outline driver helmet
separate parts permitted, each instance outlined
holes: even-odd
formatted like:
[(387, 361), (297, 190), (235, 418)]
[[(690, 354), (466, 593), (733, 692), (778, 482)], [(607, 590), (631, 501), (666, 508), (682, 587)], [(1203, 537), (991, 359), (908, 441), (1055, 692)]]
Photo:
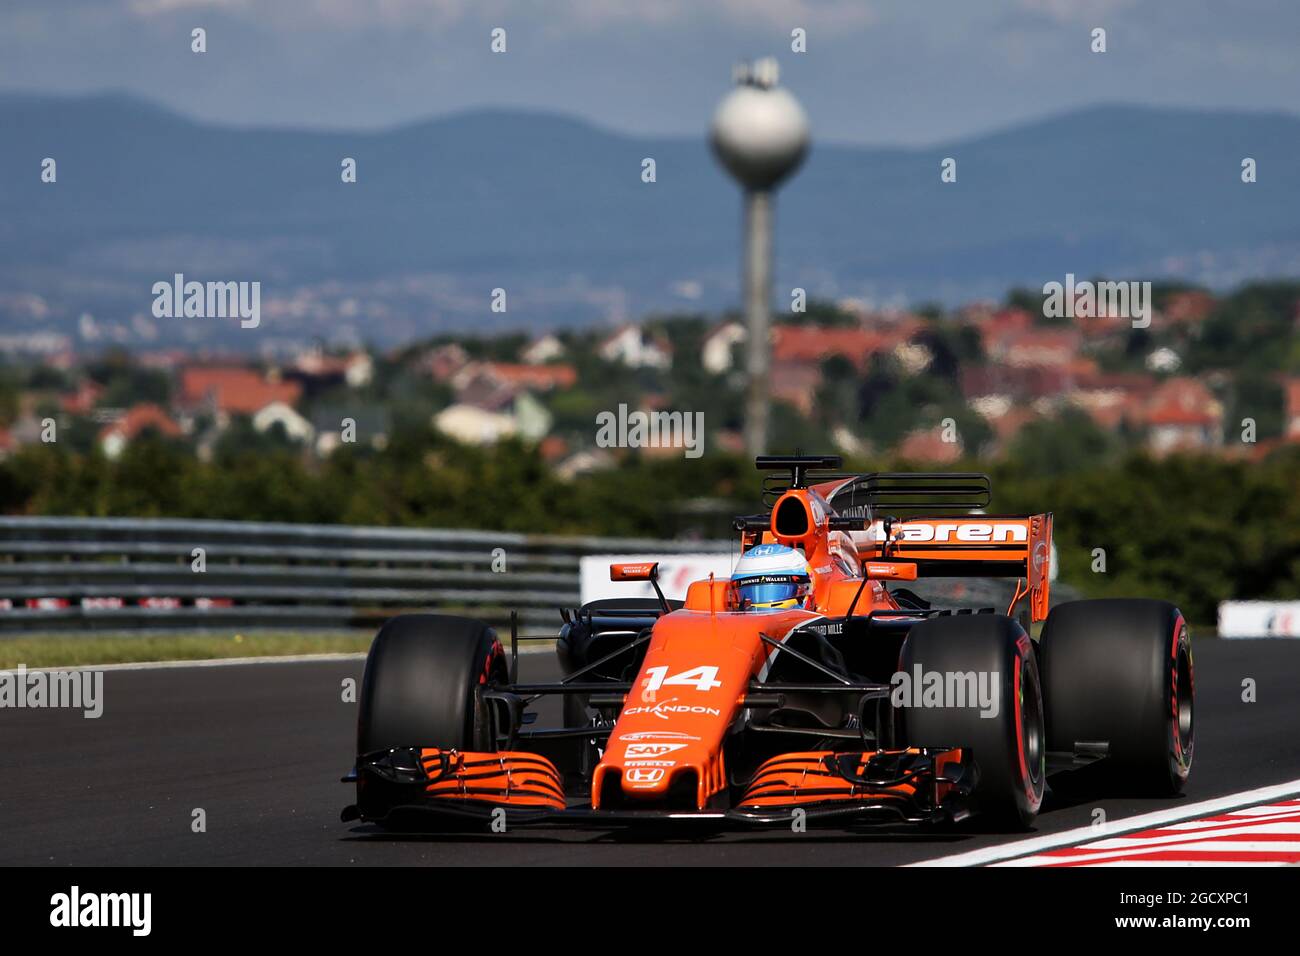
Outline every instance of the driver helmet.
[(811, 594), (811, 575), (809, 566), (802, 552), (788, 546), (779, 544), (760, 544), (751, 548), (741, 556), (731, 577), (742, 610), (775, 610), (806, 606)]

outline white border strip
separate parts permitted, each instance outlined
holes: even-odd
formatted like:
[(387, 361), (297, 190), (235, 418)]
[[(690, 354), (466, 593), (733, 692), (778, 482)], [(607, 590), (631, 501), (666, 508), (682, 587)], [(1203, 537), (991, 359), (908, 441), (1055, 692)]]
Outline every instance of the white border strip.
[(288, 664), (356, 660), (363, 660), (366, 656), (365, 652), (333, 652), (309, 654), (160, 661), (147, 661), (80, 665), (64, 667), (53, 666), (27, 667), (27, 673), (45, 672), (110, 671), (136, 671), (252, 665), (284, 663)]
[[(304, 654), (163, 661), (149, 661), (79, 665), (63, 667), (54, 666), (26, 667), (26, 673), (47, 672), (103, 671), (136, 671), (272, 664), (312, 663), (337, 661), (364, 660), (367, 652), (332, 652)], [(521, 657), (529, 654), (553, 651), (555, 646), (554, 641), (520, 640), (519, 653)], [(18, 665), (0, 669), (12, 672)], [(508, 640), (501, 643), (508, 648)]]
[(1032, 855), (1047, 850), (1113, 837), (1121, 834), (1145, 829), (1300, 794), (1300, 778), (1284, 783), (1235, 793), (1202, 802), (1175, 807), (1110, 822), (1104, 827), (1086, 826), (1002, 844), (977, 850), (925, 860), (908, 865), (914, 867), (954, 866), (978, 866), (1013, 858)]

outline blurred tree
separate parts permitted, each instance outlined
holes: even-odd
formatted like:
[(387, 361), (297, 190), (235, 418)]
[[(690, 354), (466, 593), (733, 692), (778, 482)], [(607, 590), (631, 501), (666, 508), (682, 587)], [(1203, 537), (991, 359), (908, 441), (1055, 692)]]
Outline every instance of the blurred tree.
[(1023, 287), (1015, 287), (1008, 292), (1004, 301), (1006, 308), (1017, 308), (1028, 312), (1040, 320), (1043, 315), (1043, 305), (1045, 297), (1041, 289), (1034, 289)]
[(1068, 407), (1053, 418), (1031, 421), (1020, 430), (1010, 447), (1007, 457), (1022, 473), (1037, 476), (1055, 476), (1092, 469), (1112, 463), (1122, 450), (1122, 442), (1115, 434), (1102, 430), (1083, 410)]
[(1297, 338), (1294, 333), (1297, 304), (1300, 300), (1300, 281), (1256, 283), (1244, 286), (1221, 300), (1205, 322), (1200, 335), (1193, 343), (1187, 357), (1187, 371), (1232, 368), (1240, 374), (1257, 374), (1281, 371), (1300, 372), (1300, 351), (1296, 347)]
[(1281, 437), (1285, 427), (1285, 399), (1284, 390), (1278, 378), (1240, 373), (1233, 377), (1226, 399), (1224, 421), (1224, 438), (1229, 444), (1241, 441), (1242, 420), (1249, 417), (1255, 421), (1257, 441)]

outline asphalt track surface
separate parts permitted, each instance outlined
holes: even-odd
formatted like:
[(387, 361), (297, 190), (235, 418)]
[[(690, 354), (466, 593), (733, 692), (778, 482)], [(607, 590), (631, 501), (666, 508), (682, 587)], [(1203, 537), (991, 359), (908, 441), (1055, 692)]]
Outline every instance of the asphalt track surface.
[[(339, 822), (339, 810), (352, 799), (351, 789), (337, 780), (352, 764), (356, 705), (342, 702), (341, 681), (361, 677), (363, 661), (355, 660), (108, 671), (104, 676), (105, 711), (97, 721), (63, 710), (0, 710), (0, 865), (692, 865), (898, 865), (976, 849), (1012, 839), (1003, 835), (966, 830), (923, 832), (908, 828), (729, 834), (705, 839), (653, 840), (609, 832), (521, 829), (505, 834), (392, 836), (371, 826)], [(1300, 641), (1197, 639), (1194, 644), (1197, 690), (1195, 766), (1185, 796), (1175, 800), (1116, 798), (1070, 805), (1050, 799), (1036, 826), (1037, 835), (1087, 825), (1099, 805), (1111, 820), (1300, 778)], [(553, 657), (544, 652), (521, 657), (521, 679), (554, 677)], [(1242, 680), (1256, 681), (1257, 703), (1242, 702)], [(193, 810), (206, 812), (206, 832), (192, 832)]]

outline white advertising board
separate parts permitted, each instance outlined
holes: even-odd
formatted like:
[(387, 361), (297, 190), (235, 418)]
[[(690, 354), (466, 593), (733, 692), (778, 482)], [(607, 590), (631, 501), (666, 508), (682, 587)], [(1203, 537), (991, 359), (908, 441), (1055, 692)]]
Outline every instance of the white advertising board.
[(1219, 604), (1218, 615), (1218, 632), (1222, 638), (1300, 637), (1300, 601), (1226, 601)]
[(655, 598), (655, 593), (649, 581), (612, 582), (609, 576), (609, 568), (612, 563), (659, 562), (659, 584), (668, 599), (683, 600), (690, 582), (710, 577), (710, 573), (721, 579), (730, 577), (735, 559), (731, 554), (656, 555), (640, 553), (582, 556), (580, 563), (580, 589), (582, 603), (607, 598)]

